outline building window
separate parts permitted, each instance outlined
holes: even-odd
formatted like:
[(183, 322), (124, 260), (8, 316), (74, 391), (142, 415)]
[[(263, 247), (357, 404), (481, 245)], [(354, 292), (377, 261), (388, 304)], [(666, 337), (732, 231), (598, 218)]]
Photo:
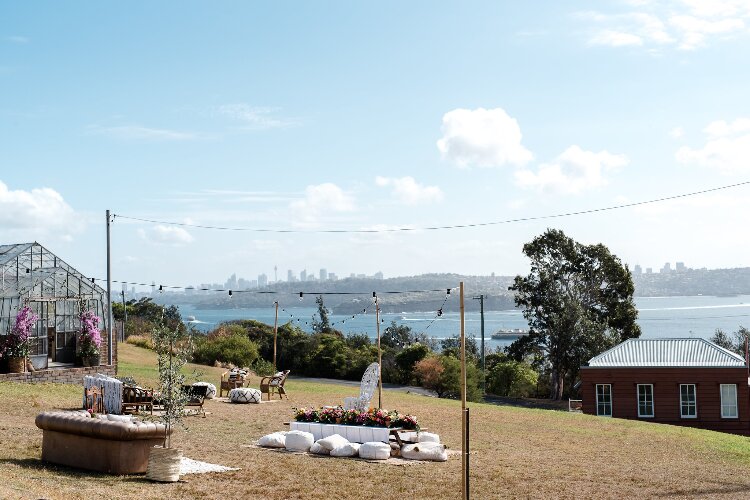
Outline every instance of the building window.
[(596, 384), (596, 393), (597, 415), (602, 416), (612, 416), (612, 403), (611, 384)]
[(653, 384), (638, 384), (637, 387), (638, 409), (638, 417), (654, 417)]
[(737, 393), (737, 388), (736, 384), (720, 384), (721, 402), (721, 418), (738, 418)]
[(680, 384), (680, 404), (681, 418), (697, 418), (696, 389), (695, 384)]

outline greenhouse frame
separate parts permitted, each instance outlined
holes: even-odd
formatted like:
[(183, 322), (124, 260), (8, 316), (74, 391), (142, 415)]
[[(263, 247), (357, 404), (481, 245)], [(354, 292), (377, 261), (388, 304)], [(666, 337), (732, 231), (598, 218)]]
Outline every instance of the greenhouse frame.
[[(91, 310), (101, 318), (100, 328), (108, 332), (107, 292), (95, 283), (94, 278), (88, 278), (37, 242), (29, 243), (0, 245), (0, 342), (10, 333), (15, 323), (16, 314), (27, 304), (39, 318), (30, 335), (32, 339), (29, 355), (29, 359), (35, 370), (70, 367), (76, 360), (76, 339), (80, 326), (79, 313), (85, 310)], [(113, 340), (107, 335), (102, 335), (101, 364), (108, 364), (108, 348)]]

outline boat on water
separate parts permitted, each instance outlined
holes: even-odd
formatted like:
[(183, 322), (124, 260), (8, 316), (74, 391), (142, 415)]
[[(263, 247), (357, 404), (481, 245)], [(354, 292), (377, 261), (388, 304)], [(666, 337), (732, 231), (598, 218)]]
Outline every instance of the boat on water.
[(491, 335), (491, 338), (496, 340), (509, 339), (517, 339), (523, 336), (528, 335), (528, 330), (522, 329), (501, 329)]
[(191, 315), (190, 315), (188, 316), (187, 317), (187, 321), (188, 323), (192, 322), (196, 322), (197, 321), (195, 316)]

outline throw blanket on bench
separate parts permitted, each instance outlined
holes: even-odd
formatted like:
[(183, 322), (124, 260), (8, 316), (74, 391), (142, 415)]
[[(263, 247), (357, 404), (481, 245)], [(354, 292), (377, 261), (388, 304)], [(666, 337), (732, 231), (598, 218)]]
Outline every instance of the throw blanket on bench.
[[(103, 387), (104, 397), (104, 405), (106, 413), (117, 414), (121, 414), (122, 408), (122, 397), (123, 385), (121, 381), (103, 374), (97, 374), (96, 376), (84, 376), (84, 399), (85, 397), (85, 390), (93, 386)], [(85, 399), (84, 406), (85, 408)]]

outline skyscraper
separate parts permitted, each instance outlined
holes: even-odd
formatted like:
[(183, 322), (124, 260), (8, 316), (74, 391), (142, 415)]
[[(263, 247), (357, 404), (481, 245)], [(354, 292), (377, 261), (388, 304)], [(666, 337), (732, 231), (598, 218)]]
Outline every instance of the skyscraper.
[(324, 281), (328, 279), (328, 274), (326, 269), (325, 268), (321, 268), (320, 270), (320, 274), (319, 274), (321, 282), (322, 281)]
[(303, 282), (307, 281), (307, 274), (306, 269), (303, 269), (300, 273), (300, 281)]

